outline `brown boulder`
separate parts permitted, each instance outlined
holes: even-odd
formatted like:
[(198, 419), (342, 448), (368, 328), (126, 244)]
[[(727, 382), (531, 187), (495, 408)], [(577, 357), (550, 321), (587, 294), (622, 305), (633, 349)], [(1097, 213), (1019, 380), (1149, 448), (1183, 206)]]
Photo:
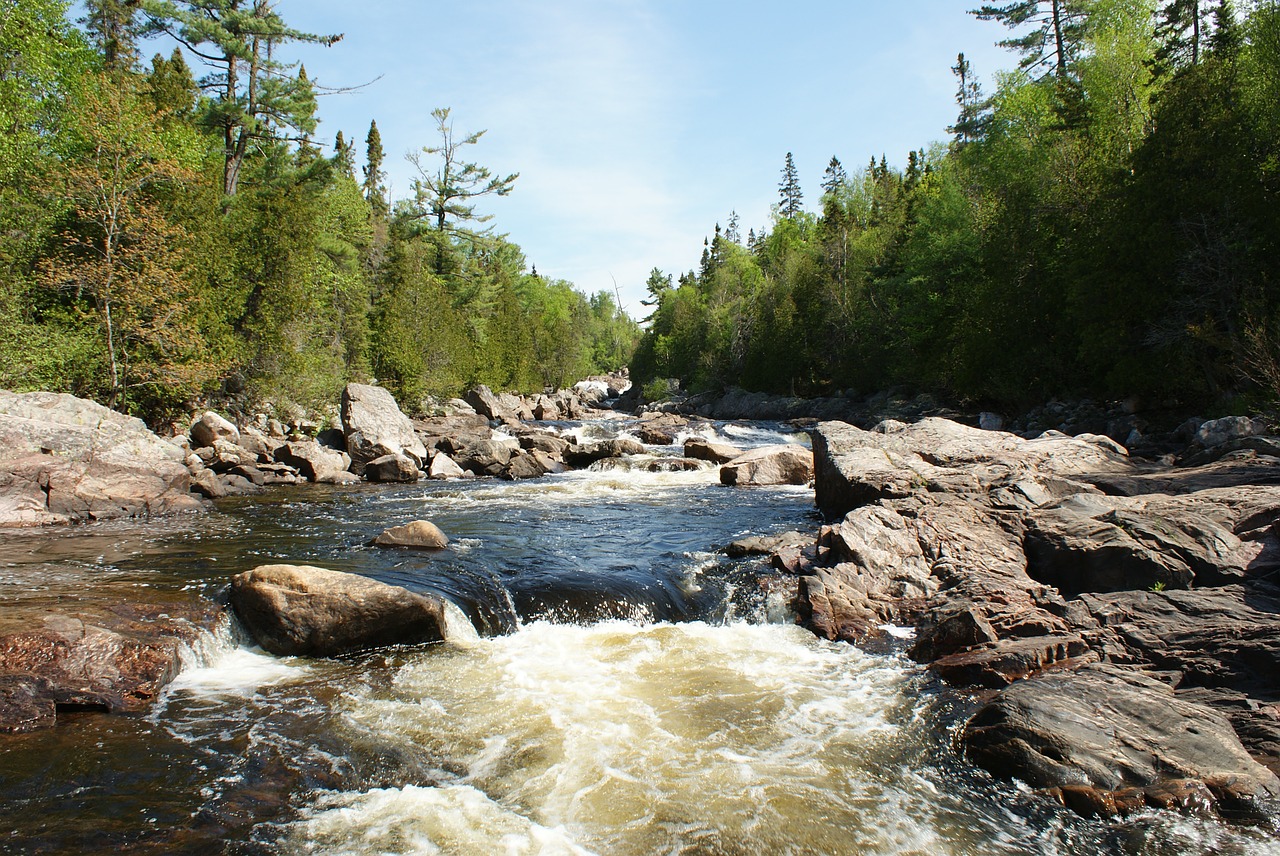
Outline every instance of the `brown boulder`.
[(230, 602), (240, 620), (263, 648), (278, 655), (327, 657), (387, 645), (435, 642), (445, 639), (444, 601), (356, 575), (308, 566), (266, 565), (232, 578)]
[(438, 550), (448, 546), (448, 538), (435, 524), (424, 520), (417, 520), (409, 523), (387, 529), (373, 540), (373, 545), (381, 547), (396, 547)]

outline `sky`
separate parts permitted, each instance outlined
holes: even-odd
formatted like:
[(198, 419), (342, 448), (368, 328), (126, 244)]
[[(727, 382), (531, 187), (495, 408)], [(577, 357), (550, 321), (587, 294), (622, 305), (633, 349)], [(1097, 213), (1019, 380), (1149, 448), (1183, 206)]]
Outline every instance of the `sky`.
[(569, 280), (584, 293), (618, 289), (627, 312), (643, 318), (644, 283), (654, 266), (673, 274), (697, 268), (704, 238), (737, 211), (742, 235), (768, 227), (786, 154), (792, 151), (808, 207), (817, 211), (822, 174), (834, 154), (851, 173), (879, 155), (902, 168), (908, 152), (948, 138), (945, 128), (956, 118), (954, 63), (962, 50), (990, 92), (994, 72), (1014, 66), (1013, 56), (993, 44), (1005, 35), (999, 24), (977, 21), (958, 0), (907, 0), (873, 3), (862, 0), (467, 0), (279, 0), (277, 10), (291, 27), (315, 33), (344, 35), (334, 47), (290, 45), (285, 55), (303, 61), (311, 78), (324, 86), (357, 89), (321, 97), (319, 141), (330, 143), (338, 130), (355, 142), (359, 168), (370, 120), (377, 120), (386, 154), (385, 168), (393, 199), (410, 196), (415, 171), (404, 155), (439, 141), (431, 110), (449, 106), (456, 132), (487, 131), (466, 157), (502, 174), (520, 173), (510, 196), (485, 200), (477, 210), (494, 215), (493, 226), (523, 248), (527, 259), (545, 277)]

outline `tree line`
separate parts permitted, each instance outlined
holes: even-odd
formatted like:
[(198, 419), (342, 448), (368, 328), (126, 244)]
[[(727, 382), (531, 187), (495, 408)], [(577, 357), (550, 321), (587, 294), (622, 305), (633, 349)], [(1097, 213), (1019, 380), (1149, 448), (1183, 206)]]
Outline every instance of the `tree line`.
[(787, 153), (772, 223), (743, 237), (736, 214), (705, 240), (701, 266), (676, 277), (655, 268), (647, 284), (652, 314), (631, 368), (638, 379), (672, 378), (693, 391), (730, 386), (780, 393), (817, 394), (900, 385), (969, 400), (1021, 406), (1055, 396), (1136, 397), (1152, 405), (1256, 406), (1274, 400), (1280, 381), (1280, 6), (1269, 0), (1239, 10), (1228, 0), (1015, 0), (974, 10), (975, 16), (1006, 27), (1019, 63), (986, 95), (963, 53), (955, 64), (957, 115), (949, 141), (908, 153), (905, 168), (890, 167), (883, 154), (850, 173), (836, 156), (827, 164), (817, 211), (805, 210), (796, 163)]
[[(362, 144), (338, 134), (330, 146), (317, 140), (319, 84), (301, 66), (285, 61), (290, 44), (338, 45), (342, 36), (306, 33), (288, 26), (269, 0), (88, 0), (74, 23), (64, 0), (0, 0), (0, 388), (69, 391), (151, 419), (182, 411), (204, 396), (234, 393), (265, 401), (333, 402), (344, 383), (377, 379), (412, 408), (427, 394), (452, 395), (477, 382), (527, 393), (626, 365), (640, 331), (607, 291), (586, 297), (567, 282), (547, 279), (530, 270), (522, 250), (475, 211), (478, 198), (511, 193), (518, 175), (496, 175), (468, 158), (483, 132), (458, 132), (449, 109), (433, 112), (439, 135), (412, 158), (417, 174), (410, 197), (392, 201), (385, 190), (384, 151), (375, 120)], [(166, 40), (172, 47), (144, 62), (143, 48)]]

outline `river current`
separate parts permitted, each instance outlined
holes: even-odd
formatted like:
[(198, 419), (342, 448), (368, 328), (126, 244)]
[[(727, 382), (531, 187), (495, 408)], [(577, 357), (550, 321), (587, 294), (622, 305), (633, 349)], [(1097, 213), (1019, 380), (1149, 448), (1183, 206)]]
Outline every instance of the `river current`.
[[(759, 560), (729, 560), (717, 549), (742, 536), (818, 528), (811, 489), (724, 489), (714, 469), (654, 473), (632, 466), (577, 472), (524, 482), (478, 481), (385, 486), (287, 488), (222, 504), (213, 515), (149, 523), (116, 523), (6, 536), (0, 563), (0, 599), (55, 601), (71, 590), (104, 598), (218, 596), (233, 574), (270, 562), (317, 564), (444, 596), (451, 603), (449, 643), (390, 649), (333, 660), (273, 657), (252, 646), (232, 624), (200, 642), (157, 706), (140, 716), (71, 715), (51, 730), (0, 738), (0, 853), (386, 854), (1013, 854), (1031, 853), (1260, 854), (1280, 851), (1266, 831), (1152, 811), (1113, 824), (1081, 819), (1016, 783), (998, 782), (966, 763), (953, 744), (971, 704), (942, 687), (892, 643), (867, 651), (821, 640), (794, 625), (785, 592)], [(439, 554), (384, 551), (365, 546), (383, 528), (421, 517), (437, 522), (453, 542)], [(720, 438), (747, 446), (783, 440), (777, 426), (726, 425)], [(564, 426), (562, 430), (608, 434), (620, 426)]]

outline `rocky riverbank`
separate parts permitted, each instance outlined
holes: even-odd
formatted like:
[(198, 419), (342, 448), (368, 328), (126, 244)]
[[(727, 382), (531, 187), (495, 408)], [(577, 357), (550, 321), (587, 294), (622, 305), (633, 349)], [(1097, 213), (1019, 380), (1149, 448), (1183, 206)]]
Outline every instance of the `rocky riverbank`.
[(1082, 813), (1111, 815), (1147, 805), (1216, 809), (1224, 814), (1274, 818), (1280, 785), (1280, 597), (1280, 460), (1268, 453), (1280, 447), (1251, 422), (1229, 421), (1205, 424), (1186, 467), (1136, 461), (1110, 437), (1049, 432), (1031, 440), (932, 417), (911, 425), (889, 421), (868, 432), (838, 421), (815, 427), (816, 503), (830, 520), (801, 562), (799, 607), (804, 623), (826, 637), (859, 643), (895, 624), (915, 627), (913, 654), (949, 685), (970, 691), (983, 706), (959, 735), (968, 757), (993, 772), (1045, 788)]

